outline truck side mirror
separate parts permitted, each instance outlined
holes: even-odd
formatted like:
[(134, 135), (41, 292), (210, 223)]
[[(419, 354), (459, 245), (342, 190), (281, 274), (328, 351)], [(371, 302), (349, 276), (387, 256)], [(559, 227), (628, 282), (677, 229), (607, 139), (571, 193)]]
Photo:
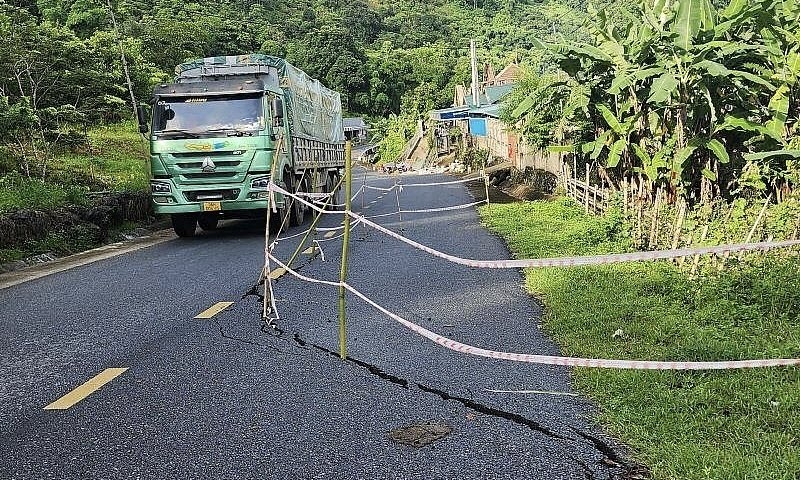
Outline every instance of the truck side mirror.
[(144, 106), (139, 104), (136, 109), (139, 131), (141, 133), (148, 133), (149, 129), (148, 124), (148, 116)]
[(273, 125), (275, 127), (284, 127), (283, 108), (283, 100), (279, 97), (274, 97), (272, 101)]

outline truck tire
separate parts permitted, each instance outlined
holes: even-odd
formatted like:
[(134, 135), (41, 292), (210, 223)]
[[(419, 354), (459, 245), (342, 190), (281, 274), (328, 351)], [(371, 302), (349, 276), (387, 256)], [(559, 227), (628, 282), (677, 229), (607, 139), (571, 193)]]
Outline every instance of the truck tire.
[(286, 230), (289, 226), (288, 223), (290, 222), (284, 220), (288, 213), (288, 207), (277, 208), (277, 212), (271, 212), (270, 215), (269, 233), (274, 235)]
[(203, 231), (212, 231), (217, 229), (219, 220), (219, 215), (215, 214), (209, 215), (201, 215), (198, 219), (198, 223), (200, 227)]
[(187, 238), (195, 235), (197, 224), (197, 215), (190, 213), (180, 213), (176, 214), (172, 214), (171, 219), (174, 232), (180, 237)]
[[(306, 206), (301, 202), (296, 199), (292, 198), (290, 205), (290, 217), (289, 222), (291, 226), (298, 226), (303, 224), (305, 220), (305, 214)], [(301, 193), (306, 192), (305, 183), (301, 178), (295, 178), (292, 187), (293, 192)]]
[(330, 175), (333, 186), (339, 185), (333, 193), (332, 209), (337, 210), (345, 211), (345, 196), (344, 194), (345, 190), (343, 184), (339, 184), (341, 177), (336, 173), (331, 173)]
[(339, 180), (337, 175), (331, 172), (326, 175), (325, 188), (325, 193), (333, 193), (332, 198), (328, 201), (326, 209), (329, 210), (343, 210), (344, 206), (339, 204), (344, 204), (340, 194), (342, 190), (341, 188), (335, 188)]

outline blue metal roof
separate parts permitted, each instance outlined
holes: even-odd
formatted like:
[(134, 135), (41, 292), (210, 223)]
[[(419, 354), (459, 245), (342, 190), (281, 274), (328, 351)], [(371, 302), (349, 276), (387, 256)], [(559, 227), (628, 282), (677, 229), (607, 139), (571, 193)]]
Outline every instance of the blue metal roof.
[(469, 111), (469, 117), (484, 117), (486, 116), (496, 118), (500, 118), (500, 114), (501, 104), (493, 104), (471, 109)]
[(465, 105), (463, 106), (454, 107), (438, 110), (432, 110), (429, 114), (431, 119), (440, 121), (449, 120), (461, 119), (469, 117), (469, 107)]

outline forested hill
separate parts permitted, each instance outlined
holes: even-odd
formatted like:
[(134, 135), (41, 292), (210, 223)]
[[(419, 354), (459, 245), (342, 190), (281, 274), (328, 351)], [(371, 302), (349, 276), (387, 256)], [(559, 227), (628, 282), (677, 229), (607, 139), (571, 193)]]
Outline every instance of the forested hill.
[[(421, 111), (450, 104), (454, 84), (468, 82), (468, 39), (477, 38), (482, 61), (492, 61), (497, 68), (514, 59), (524, 62), (533, 58), (533, 38), (572, 37), (580, 27), (585, 10), (582, 0), (541, 1), (527, 0), (388, 0), (276, 0), (219, 2), (215, 1), (187, 2), (172, 0), (128, 0), (107, 2), (103, 0), (17, 0), (0, 4), (0, 37), (4, 43), (0, 60), (0, 109), (18, 108), (11, 116), (26, 116), (19, 108), (57, 108), (62, 119), (75, 115), (94, 123), (112, 121), (128, 116), (131, 109), (118, 49), (121, 43), (129, 63), (136, 96), (147, 100), (152, 84), (170, 76), (175, 65), (191, 58), (215, 55), (260, 52), (283, 57), (343, 94), (349, 112), (381, 117), (405, 109)], [(120, 36), (118, 43), (109, 6), (113, 9)]]

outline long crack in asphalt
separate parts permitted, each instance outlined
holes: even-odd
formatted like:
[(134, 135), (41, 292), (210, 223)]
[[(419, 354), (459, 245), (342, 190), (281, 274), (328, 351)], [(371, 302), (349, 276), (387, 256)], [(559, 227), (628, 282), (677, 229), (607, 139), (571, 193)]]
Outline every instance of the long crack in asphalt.
[[(476, 412), (510, 421), (527, 427), (534, 431), (567, 443), (576, 441), (578, 439), (563, 436), (533, 420), (518, 414), (498, 409), (467, 398), (452, 395), (442, 390), (416, 382), (414, 383), (420, 391), (433, 394), (447, 401), (455, 401)], [(568, 426), (578, 435), (589, 442), (607, 461), (599, 463), (607, 468), (622, 468), (626, 473), (636, 469), (636, 465), (632, 465), (620, 457), (610, 445), (598, 438), (578, 429), (573, 426)], [(409, 390), (410, 381), (388, 373), (373, 364), (347, 356), (345, 360), (368, 370), (373, 375)], [(292, 337), (296, 344), (302, 347), (310, 346), (319, 351), (339, 359), (340, 355), (336, 352), (320, 345), (309, 342), (301, 337), (299, 333), (295, 332)], [(581, 465), (588, 479), (595, 479), (586, 463), (581, 461)], [(626, 474), (622, 474), (624, 479)]]

